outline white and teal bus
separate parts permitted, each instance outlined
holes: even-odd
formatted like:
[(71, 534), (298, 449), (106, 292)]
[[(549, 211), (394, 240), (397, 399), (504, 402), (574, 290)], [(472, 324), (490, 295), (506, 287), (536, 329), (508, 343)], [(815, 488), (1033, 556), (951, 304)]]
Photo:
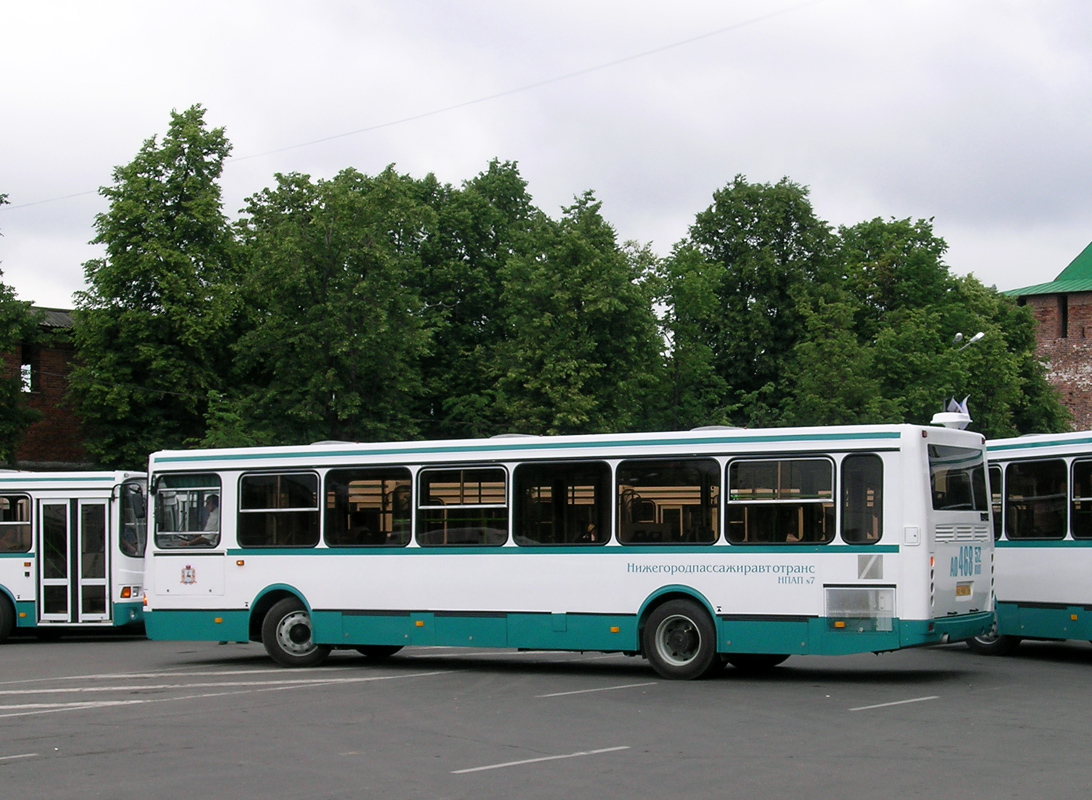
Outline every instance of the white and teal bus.
[(309, 446), (155, 452), (150, 458), (151, 529), (147, 563), (145, 621), (149, 638), (165, 640), (261, 641), (272, 658), (284, 666), (315, 666), (334, 648), (354, 648), (367, 657), (385, 657), (408, 645), (618, 652), (645, 656), (663, 677), (695, 679), (728, 663), (745, 668), (773, 666), (793, 654), (843, 654), (881, 651), (967, 639), (990, 629), (993, 549), (982, 435), (942, 428), (893, 425), (759, 430), (709, 429), (689, 432), (539, 437), (392, 443), (321, 443)]
[(73, 472), (59, 473), (0, 471), (0, 642), (18, 628), (53, 634), (89, 627), (106, 627), (136, 624), (142, 620), (143, 557), (146, 535), (146, 479), (144, 473), (118, 472)]
[(991, 440), (987, 443), (996, 543), (996, 632), (967, 641), (973, 650), (991, 655), (1008, 653), (1023, 639), (1092, 640), (1092, 443), (1092, 432), (1082, 432)]

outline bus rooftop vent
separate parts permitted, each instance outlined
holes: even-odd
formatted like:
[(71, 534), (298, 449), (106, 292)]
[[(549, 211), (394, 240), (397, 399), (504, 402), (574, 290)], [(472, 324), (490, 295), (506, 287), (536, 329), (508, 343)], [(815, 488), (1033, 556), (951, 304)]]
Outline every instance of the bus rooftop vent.
[(948, 402), (945, 411), (935, 414), (931, 420), (931, 424), (961, 430), (965, 430), (972, 420), (969, 414), (968, 405), (969, 397), (965, 397), (962, 403), (953, 398)]

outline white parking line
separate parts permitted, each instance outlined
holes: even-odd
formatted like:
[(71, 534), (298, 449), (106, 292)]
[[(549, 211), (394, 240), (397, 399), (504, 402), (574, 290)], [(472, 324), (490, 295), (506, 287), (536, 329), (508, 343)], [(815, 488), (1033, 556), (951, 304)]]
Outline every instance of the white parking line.
[(656, 682), (646, 682), (644, 683), (630, 684), (571, 691), (537, 695), (536, 698), (549, 698), (598, 692), (609, 691), (632, 688), (636, 688), (656, 685)]
[(457, 770), (453, 770), (451, 774), (464, 774), (504, 768), (548, 761), (567, 759), (582, 757), (626, 750), (631, 749), (628, 745), (587, 751), (583, 751), (567, 754), (541, 757)]
[(908, 704), (932, 700), (939, 699), (939, 696), (928, 696), (924, 697), (910, 699), (859, 707), (851, 708), (848, 710), (853, 712)]
[[(29, 704), (0, 706), (0, 719), (60, 712), (105, 708), (127, 705), (137, 705), (180, 701), (241, 694), (317, 687), (335, 684), (374, 682), (441, 675), (448, 673), (441, 671), (400, 675), (376, 676), (346, 679), (316, 679), (300, 681), (231, 682), (204, 684), (180, 684), (172, 686), (151, 687), (160, 690), (168, 688), (182, 689), (248, 687), (224, 692), (212, 692), (165, 698), (90, 701), (50, 704)], [(112, 687), (122, 691), (145, 689), (150, 687)], [(78, 688), (70, 691), (83, 691)], [(13, 694), (20, 692), (7, 692)]]
[(279, 680), (245, 681), (230, 681), (162, 684), (123, 685), (7, 690), (0, 690), (0, 696), (11, 695), (30, 695), (143, 691), (181, 689), (250, 687), (283, 687), (290, 688), (300, 686), (370, 682), (408, 677), (431, 676), (445, 673), (437, 672), (402, 675), (371, 676), (347, 678), (324, 677), (300, 678), (291, 678)]
[(26, 753), (28, 754), (23, 754), (4, 756), (0, 756), (0, 761), (7, 761), (19, 759), (23, 759), (36, 757), (40, 754), (36, 753)]

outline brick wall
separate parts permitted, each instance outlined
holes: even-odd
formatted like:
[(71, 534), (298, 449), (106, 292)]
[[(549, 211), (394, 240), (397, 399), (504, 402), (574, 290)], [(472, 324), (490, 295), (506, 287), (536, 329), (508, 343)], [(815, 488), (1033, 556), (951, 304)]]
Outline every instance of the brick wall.
[(1023, 298), (1037, 322), (1038, 354), (1048, 364), (1047, 377), (1050, 383), (1058, 389), (1063, 403), (1072, 412), (1074, 430), (1092, 430), (1092, 293), (1081, 293), (1034, 295)]
[(16, 462), (13, 466), (24, 469), (78, 469), (92, 466), (82, 444), (79, 421), (72, 409), (64, 403), (74, 349), (63, 333), (53, 337), (52, 344), (37, 346), (33, 352), (17, 345), (15, 351), (4, 355), (3, 360), (6, 375), (19, 375), (26, 354), (34, 367), (33, 390), (30, 394), (29, 406), (41, 412), (42, 417), (28, 429), (16, 453)]

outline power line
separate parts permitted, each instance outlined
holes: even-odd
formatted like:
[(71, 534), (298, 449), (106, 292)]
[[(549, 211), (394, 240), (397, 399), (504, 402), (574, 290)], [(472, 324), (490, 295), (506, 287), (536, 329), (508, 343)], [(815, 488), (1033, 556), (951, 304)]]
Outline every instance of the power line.
[(825, 0), (808, 0), (795, 6), (768, 13), (703, 34), (582, 69), (555, 76), (489, 95), (359, 129), (255, 154), (228, 159), (229, 162), (239, 161), (271, 155), (415, 121), (539, 88), (617, 66), (691, 44), (780, 16), (820, 3)]
[[(715, 30), (610, 61), (544, 79), (466, 101), (362, 128), (271, 150), (227, 159), (224, 163), (231, 163), (263, 157), (408, 123), (495, 100), (597, 72), (682, 47), (801, 10), (807, 7), (821, 3), (826, 0), (807, 0), (796, 5), (759, 15)], [(98, 193), (94, 190), (34, 202), (8, 205), (13, 210)]]

